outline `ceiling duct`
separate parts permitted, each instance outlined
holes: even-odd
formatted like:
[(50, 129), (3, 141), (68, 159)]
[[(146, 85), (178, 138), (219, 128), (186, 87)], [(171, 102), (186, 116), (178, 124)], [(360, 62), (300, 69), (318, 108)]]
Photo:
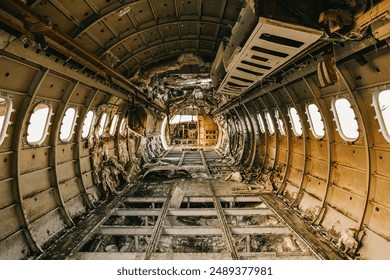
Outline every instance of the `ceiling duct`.
[(240, 95), (249, 88), (280, 68), (297, 55), (301, 53), (311, 45), (320, 39), (324, 32), (315, 29), (293, 24), (263, 18), (259, 18), (258, 22), (251, 35), (243, 47), (235, 52), (232, 56), (225, 70), (227, 73), (218, 88), (218, 92), (236, 96)]

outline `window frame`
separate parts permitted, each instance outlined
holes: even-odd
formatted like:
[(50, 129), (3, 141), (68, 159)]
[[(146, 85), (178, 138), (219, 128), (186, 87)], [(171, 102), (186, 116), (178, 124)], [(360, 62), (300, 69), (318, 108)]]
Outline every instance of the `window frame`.
[[(309, 103), (307, 104), (306, 105), (306, 113), (308, 117), (308, 121), (310, 125), (310, 129), (314, 137), (319, 140), (324, 138), (326, 134), (325, 127), (325, 125), (322, 114), (321, 113), (319, 107), (316, 103)], [(316, 106), (318, 112), (321, 118), (321, 120), (323, 127), (324, 135), (319, 135), (316, 133), (312, 119), (312, 117), (310, 113), (309, 106), (312, 105)]]
[(125, 135), (126, 119), (128, 118), (123, 117), (120, 123), (119, 128), (119, 134), (123, 136), (124, 135)]
[[(104, 111), (103, 111), (99, 117), (97, 125), (98, 125), (97, 127), (96, 136), (99, 138), (104, 136), (105, 129), (107, 124), (108, 117), (108, 113)], [(103, 124), (101, 124), (103, 117), (104, 116), (105, 116), (105, 120), (103, 126), (100, 126)], [(101, 129), (101, 133), (100, 131)]]
[[(27, 127), (26, 140), (29, 145), (35, 147), (40, 146), (45, 140), (48, 134), (48, 129), (51, 123), (50, 122), (51, 117), (53, 108), (52, 108), (51, 104), (49, 104), (43, 101), (42, 101), (35, 104), (29, 115), (28, 123)], [(31, 124), (31, 118), (35, 111), (34, 110), (39, 104), (43, 104), (48, 107), (49, 110), (48, 111), (46, 120), (43, 131), (42, 130), (42, 135), (40, 139), (40, 140), (32, 142), (28, 141), (28, 130)]]
[(380, 129), (379, 130), (385, 139), (386, 141), (390, 143), (390, 130), (389, 132), (390, 127), (388, 128), (384, 119), (381, 108), (380, 109), (379, 95), (383, 92), (388, 91), (389, 93), (387, 94), (390, 94), (390, 88), (385, 88), (387, 89), (383, 89), (376, 91), (373, 95), (373, 101), (372, 105), (374, 108), (376, 114), (376, 118), (379, 124)]
[(265, 113), (265, 117), (269, 133), (271, 134), (269, 135), (274, 135), (276, 130), (275, 131), (275, 126), (273, 120), (272, 121), (272, 116), (269, 111), (266, 111)]
[(0, 98), (4, 99), (6, 102), (6, 111), (5, 113), (3, 123), (1, 128), (0, 126), (0, 145), (2, 145), (2, 144), (5, 139), (7, 135), (7, 130), (10, 123), (10, 118), (13, 111), (13, 105), (12, 98), (11, 98), (7, 95), (1, 94), (0, 92)]
[(281, 112), (277, 109), (275, 109), (275, 116), (276, 122), (278, 126), (278, 129), (280, 133), (280, 135), (285, 136), (286, 136), (286, 129), (282, 118), (281, 117)]
[[(70, 141), (72, 137), (75, 132), (74, 130), (75, 128), (76, 122), (78, 115), (78, 111), (76, 107), (72, 106), (71, 106), (66, 109), (62, 118), (62, 120), (59, 132), (59, 138), (61, 142), (66, 143)], [(67, 138), (63, 139), (61, 137), (61, 129), (63, 125), (64, 119), (66, 115), (66, 112), (71, 109), (75, 110), (74, 111), (74, 114), (72, 122), (70, 129), (70, 132)]]
[[(297, 109), (294, 107), (292, 106), (288, 108), (288, 114), (289, 116), (292, 129), (293, 132), (296, 137), (301, 137), (303, 134), (303, 127), (302, 122)], [(298, 122), (299, 122), (301, 127), (300, 132), (299, 134), (297, 131), (297, 130), (295, 122), (291, 112), (291, 111), (293, 108), (296, 112), (297, 117), (298, 115)]]
[[(342, 139), (348, 142), (353, 142), (359, 139), (360, 135), (359, 130), (359, 125), (356, 118), (356, 114), (355, 111), (354, 111), (351, 103), (347, 98), (343, 97), (338, 97), (340, 98), (333, 98), (331, 101), (331, 110), (333, 114), (335, 123), (336, 123), (337, 130), (339, 134)], [(356, 122), (357, 128), (357, 132), (358, 134), (356, 138), (353, 138), (346, 136), (344, 131), (343, 131), (341, 123), (339, 117), (339, 113), (337, 110), (336, 103), (338, 100), (342, 100), (342, 99), (346, 100), (349, 104), (350, 108), (352, 111), (354, 115), (354, 119)]]
[(261, 132), (261, 133), (265, 134), (266, 132), (265, 123), (263, 117), (259, 111), (257, 114), (257, 119), (259, 128)]
[[(86, 139), (90, 136), (92, 127), (93, 127), (93, 124), (96, 117), (96, 112), (93, 110), (89, 110), (85, 116), (84, 119), (83, 124), (81, 130), (81, 137), (82, 139)], [(93, 114), (90, 125), (89, 126), (88, 132), (86, 136), (84, 138), (83, 134), (84, 126), (85, 126), (85, 122), (87, 118), (87, 117), (90, 112)]]
[(117, 130), (117, 128), (119, 120), (119, 114), (115, 114), (111, 121), (110, 129), (109, 132), (110, 136), (114, 136)]

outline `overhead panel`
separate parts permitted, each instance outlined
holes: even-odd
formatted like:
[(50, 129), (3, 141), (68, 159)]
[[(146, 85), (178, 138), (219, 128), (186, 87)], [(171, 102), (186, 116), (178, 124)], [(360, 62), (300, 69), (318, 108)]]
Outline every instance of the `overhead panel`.
[(301, 26), (263, 18), (259, 18), (259, 21), (245, 45), (232, 56), (226, 68), (227, 73), (218, 90), (220, 93), (239, 96), (249, 88), (269, 75), (314, 43), (323, 35), (322, 31)]

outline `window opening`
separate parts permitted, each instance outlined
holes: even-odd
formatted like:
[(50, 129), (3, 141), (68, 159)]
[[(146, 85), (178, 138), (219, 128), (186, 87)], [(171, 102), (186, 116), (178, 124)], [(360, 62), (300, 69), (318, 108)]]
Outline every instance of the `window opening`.
[(45, 139), (50, 122), (51, 108), (46, 104), (42, 103), (38, 103), (34, 108), (29, 120), (27, 131), (27, 142), (32, 145), (40, 145)]
[(274, 134), (275, 130), (271, 115), (269, 114), (271, 113), (267, 112), (265, 113), (266, 119), (266, 120), (269, 132), (271, 133), (269, 134)]
[(126, 122), (126, 118), (123, 118), (120, 125), (120, 129), (119, 131), (121, 135), (124, 135), (125, 131)]
[(293, 131), (296, 136), (300, 136), (303, 134), (301, 121), (298, 114), (297, 110), (293, 107), (292, 107), (290, 108), (289, 109), (289, 115), (292, 126), (292, 129)]
[(95, 113), (94, 115), (94, 113), (91, 109), (87, 114), (84, 120), (82, 131), (82, 138), (87, 138), (89, 136), (93, 121)]
[(384, 137), (389, 143), (390, 141), (390, 134), (389, 136), (390, 130), (390, 89), (387, 89), (380, 92), (379, 92), (373, 96), (373, 102), (376, 113), (376, 116), (380, 126), (380, 130)]
[(60, 140), (65, 142), (69, 141), (72, 135), (76, 119), (76, 109), (74, 108), (68, 108), (65, 113), (63, 118), (60, 130)]
[(101, 117), (100, 119), (97, 136), (100, 137), (103, 135), (104, 130), (106, 123), (107, 117), (107, 113), (104, 112)]
[(0, 146), (4, 140), (6, 136), (6, 132), (9, 124), (10, 117), (12, 110), (12, 103), (11, 99), (5, 96), (0, 96)]
[(354, 141), (359, 138), (358, 124), (356, 120), (356, 116), (352, 108), (350, 102), (344, 98), (340, 98), (333, 100), (332, 105), (332, 109), (335, 119), (339, 134), (344, 140), (349, 141)]
[(316, 138), (320, 138), (324, 137), (325, 133), (323, 120), (318, 108), (317, 105), (313, 104), (309, 104), (307, 107), (307, 111), (309, 119), (309, 123), (313, 134)]
[(281, 134), (281, 135), (285, 136), (286, 134), (283, 121), (280, 116), (280, 114), (278, 110), (275, 110), (275, 115), (278, 125), (279, 130)]
[(119, 118), (117, 114), (113, 117), (113, 119), (111, 123), (110, 131), (110, 135), (113, 136), (115, 133), (117, 127), (118, 119)]
[(260, 113), (258, 113), (257, 116), (260, 129), (262, 133), (265, 133), (265, 125), (262, 117)]

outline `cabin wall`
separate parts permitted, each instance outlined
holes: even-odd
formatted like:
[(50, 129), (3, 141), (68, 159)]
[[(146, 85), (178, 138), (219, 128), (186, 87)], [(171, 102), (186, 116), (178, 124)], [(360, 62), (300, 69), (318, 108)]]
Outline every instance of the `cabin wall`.
[[(32, 50), (23, 48), (19, 42), (13, 41), (0, 56), (0, 95), (12, 101), (12, 111), (4, 140), (0, 147), (0, 259), (20, 259), (33, 257), (41, 253), (52, 240), (70, 228), (113, 193), (119, 191), (114, 184), (119, 182), (127, 184), (134, 182), (139, 170), (140, 158), (143, 153), (140, 143), (144, 137), (129, 130), (127, 126), (126, 112), (128, 101), (121, 98), (121, 94), (100, 81), (74, 70), (58, 58), (36, 53)], [(27, 142), (27, 130), (34, 107), (42, 102), (51, 108), (47, 131), (43, 141), (37, 145), (32, 145)], [(76, 112), (73, 132), (67, 141), (60, 140), (60, 131), (65, 113), (68, 108), (74, 108)], [(81, 137), (86, 114), (91, 111), (95, 114), (88, 137)], [(102, 135), (98, 137), (99, 122), (104, 112), (108, 115)], [(115, 129), (110, 133), (111, 124), (116, 114), (118, 118)], [(154, 130), (159, 134), (159, 123), (155, 122)], [(118, 169), (123, 177), (114, 175)], [(122, 128), (122, 120), (126, 121)], [(18, 56), (27, 58), (21, 60)]]
[[(390, 144), (385, 138), (381, 130), (373, 104), (373, 96), (382, 90), (390, 89), (390, 70), (386, 65), (390, 58), (390, 49), (385, 46), (364, 54), (368, 64), (361, 65), (353, 58), (337, 63), (338, 82), (333, 85), (321, 88), (315, 69), (316, 62), (318, 58), (314, 57), (307, 62), (307, 72), (300, 75), (293, 71), (290, 80), (282, 86), (272, 85), (273, 89), (269, 91), (263, 89), (256, 97), (249, 98), (224, 113), (224, 117), (250, 108), (251, 117), (240, 121), (244, 124), (259, 129), (259, 119), (253, 116), (259, 113), (265, 124), (265, 132), (255, 132), (256, 157), (251, 170), (260, 170), (260, 178), (265, 182), (270, 179), (274, 191), (310, 225), (336, 245), (338, 241), (349, 236), (355, 239), (359, 245), (354, 257), (365, 259), (388, 259), (390, 250), (389, 222), (390, 200), (390, 179), (389, 154)], [(346, 140), (341, 136), (332, 105), (337, 98), (346, 98), (351, 105), (358, 125), (359, 137), (352, 141)], [(306, 107), (312, 103), (316, 104), (323, 120), (325, 133), (324, 137), (316, 137), (310, 124)], [(298, 113), (302, 127), (302, 136), (296, 136), (292, 129), (292, 123), (288, 111), (290, 107), (294, 107)], [(245, 135), (240, 135), (243, 151), (254, 151), (250, 142), (246, 140)], [(265, 116), (266, 112), (270, 112), (275, 132), (270, 133)], [(284, 136), (275, 117), (275, 110), (278, 110), (285, 129)], [(244, 157), (239, 163), (243, 165), (248, 164)], [(226, 127), (222, 134), (226, 136)]]

